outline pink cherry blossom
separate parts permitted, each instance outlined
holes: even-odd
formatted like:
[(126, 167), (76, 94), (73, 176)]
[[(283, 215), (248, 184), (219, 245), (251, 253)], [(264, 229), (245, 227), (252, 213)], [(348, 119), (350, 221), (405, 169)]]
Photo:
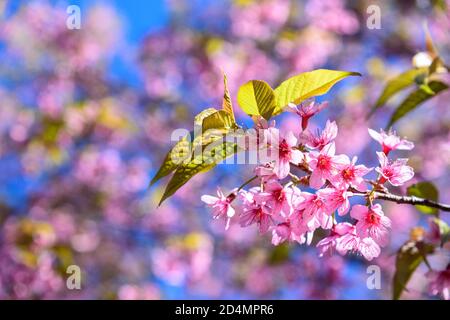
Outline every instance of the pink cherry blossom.
[(345, 234), (344, 234), (337, 239), (336, 245), (336, 249), (340, 254), (344, 254), (348, 252), (353, 252), (361, 254), (366, 260), (370, 261), (374, 258), (378, 257), (381, 251), (380, 247), (373, 239), (369, 237), (361, 238), (357, 235), (357, 231), (355, 226), (351, 225), (351, 227), (348, 227)]
[(397, 136), (395, 132), (396, 131), (387, 133), (381, 129), (379, 133), (374, 130), (368, 129), (370, 136), (379, 143), (380, 143), (382, 147), (382, 151), (387, 155), (390, 151), (395, 150), (411, 150), (414, 148), (414, 144), (406, 139), (402, 139)]
[(349, 159), (346, 155), (345, 158), (345, 163), (337, 166), (338, 170), (339, 170), (337, 174), (333, 176), (330, 181), (333, 185), (339, 188), (345, 188), (352, 187), (358, 190), (363, 192), (367, 190), (367, 187), (363, 177), (370, 172), (374, 168), (368, 168), (363, 165), (356, 165), (357, 157), (353, 157), (351, 163)]
[(310, 129), (306, 130), (301, 133), (300, 138), (301, 142), (310, 148), (315, 149), (321, 149), (325, 146), (333, 141), (336, 137), (338, 132), (338, 128), (335, 121), (331, 122), (327, 119), (326, 126), (322, 132), (313, 133)]
[(366, 260), (370, 261), (379, 256), (381, 251), (380, 247), (372, 238), (368, 237), (365, 238), (359, 241), (358, 247), (358, 251)]
[(391, 226), (391, 222), (389, 218), (385, 216), (383, 212), (380, 204), (376, 204), (369, 207), (361, 205), (355, 205), (353, 206), (350, 214), (352, 218), (358, 220), (356, 227), (357, 233), (361, 238), (370, 237), (381, 246), (387, 245), (388, 241), (388, 236), (389, 232), (388, 230)]
[(430, 281), (429, 286), (429, 293), (433, 295), (440, 295), (446, 300), (450, 300), (450, 263), (445, 270), (439, 271), (429, 271), (426, 275)]
[(334, 250), (338, 251), (338, 252), (343, 255), (348, 251), (339, 246), (338, 248), (338, 244), (340, 237), (341, 237), (352, 232), (354, 228), (354, 226), (347, 222), (342, 222), (344, 223), (339, 223), (333, 226), (332, 230), (330, 235), (324, 238), (316, 244), (319, 251), (319, 256), (321, 257), (325, 255), (332, 255)]
[(346, 226), (345, 232), (344, 234), (343, 232), (337, 240), (336, 247), (337, 251), (341, 254), (345, 254), (348, 252), (357, 252), (359, 247), (360, 238), (357, 235), (355, 226), (351, 224), (348, 225), (350, 226)]
[(293, 112), (297, 114), (301, 117), (302, 117), (302, 129), (304, 130), (307, 128), (308, 124), (308, 120), (313, 116), (328, 106), (328, 102), (320, 103), (320, 104), (315, 102), (314, 100), (309, 100), (311, 101), (306, 101), (302, 103), (298, 106), (292, 103), (289, 103), (287, 107), (285, 109), (290, 112)]
[(279, 224), (272, 229), (272, 244), (276, 246), (286, 241), (295, 241), (301, 244), (306, 243), (309, 245), (312, 242), (313, 232), (301, 233), (297, 233), (290, 220)]
[(383, 183), (388, 180), (393, 186), (398, 186), (403, 185), (407, 181), (411, 179), (415, 175), (412, 167), (406, 165), (408, 159), (398, 159), (394, 161), (389, 161), (385, 153), (381, 152), (376, 152), (380, 163), (380, 167), (377, 167), (376, 170), (381, 175), (380, 182)]
[(345, 164), (345, 156), (341, 155), (335, 156), (335, 146), (334, 142), (333, 142), (323, 148), (320, 152), (315, 151), (311, 151), (309, 161), (308, 163), (312, 171), (310, 178), (310, 186), (313, 188), (318, 189), (322, 187), (327, 179), (331, 180), (334, 175), (337, 174), (339, 165)]
[(223, 193), (219, 187), (217, 190), (217, 197), (208, 195), (202, 195), (201, 200), (213, 209), (213, 219), (226, 218), (226, 229), (228, 229), (231, 218), (235, 215), (235, 211), (231, 204), (235, 197), (235, 193), (231, 193), (227, 198)]
[(319, 227), (321, 227), (324, 229), (330, 229), (333, 224), (333, 219), (331, 215), (333, 211), (329, 208), (325, 202), (325, 198), (321, 197), (319, 191), (315, 194), (311, 194), (306, 192), (302, 192), (303, 202), (297, 203), (294, 199), (293, 203), (293, 207), (295, 212), (299, 212), (299, 218), (298, 220), (302, 228), (308, 231), (313, 231)]
[(260, 190), (259, 186), (248, 191), (242, 190), (239, 194), (241, 199), (243, 203), (242, 209), (242, 213), (240, 215), (240, 223), (241, 227), (246, 227), (256, 223), (259, 225), (259, 229), (260, 233), (264, 233), (268, 231), (272, 221), (272, 210), (266, 203), (257, 201), (255, 196)]
[(268, 128), (265, 132), (266, 138), (268, 145), (268, 151), (272, 160), (274, 160), (274, 172), (279, 179), (283, 179), (289, 174), (290, 170), (290, 163), (297, 164), (303, 161), (303, 155), (301, 151), (295, 148), (297, 144), (297, 139), (292, 132), (288, 132), (284, 137), (280, 136), (279, 130), (275, 128)]
[(296, 187), (283, 187), (279, 182), (275, 180), (271, 180), (264, 185), (264, 191), (256, 194), (255, 198), (257, 202), (264, 203), (270, 207), (274, 216), (280, 215), (286, 217), (290, 215), (291, 211), (291, 200), (294, 193), (299, 194), (300, 190)]
[(339, 215), (342, 216), (346, 214), (349, 211), (350, 207), (349, 197), (353, 195), (353, 193), (345, 189), (329, 188), (320, 189), (317, 193), (323, 199), (325, 203), (327, 208), (331, 213), (337, 210)]

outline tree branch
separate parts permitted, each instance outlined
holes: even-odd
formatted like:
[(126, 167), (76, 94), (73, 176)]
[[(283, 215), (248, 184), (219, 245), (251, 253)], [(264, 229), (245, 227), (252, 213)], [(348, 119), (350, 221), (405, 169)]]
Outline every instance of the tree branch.
[[(420, 205), (440, 209), (440, 210), (450, 212), (450, 204), (444, 204), (427, 199), (421, 198), (414, 196), (403, 196), (392, 194), (387, 192), (373, 191), (369, 191), (365, 193), (358, 192), (356, 189), (352, 188), (349, 190), (352, 191), (354, 195), (368, 197), (372, 193), (372, 197), (384, 200), (394, 202), (398, 204), (403, 204)], [(311, 169), (307, 165), (303, 164), (293, 165), (295, 167), (307, 173), (307, 174), (311, 174)], [(306, 177), (302, 177), (303, 179)]]
[(450, 204), (445, 204), (440, 203), (427, 199), (421, 198), (414, 196), (401, 196), (393, 194), (387, 193), (378, 192), (374, 192), (374, 197), (380, 199), (395, 202), (399, 204), (403, 204), (420, 205), (439, 209), (445, 211), (450, 211)]

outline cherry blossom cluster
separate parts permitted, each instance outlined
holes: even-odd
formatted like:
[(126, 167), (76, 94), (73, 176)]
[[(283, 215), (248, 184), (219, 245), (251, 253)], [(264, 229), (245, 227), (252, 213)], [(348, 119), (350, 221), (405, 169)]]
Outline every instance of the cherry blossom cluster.
[[(385, 185), (400, 186), (413, 177), (413, 169), (407, 165), (407, 159), (389, 159), (388, 156), (392, 150), (411, 150), (414, 146), (412, 142), (399, 138), (395, 132), (376, 131), (369, 129), (369, 135), (381, 145), (382, 151), (376, 153), (379, 161), (379, 166), (374, 169), (357, 163), (357, 157), (351, 158), (344, 154), (337, 154), (334, 140), (338, 133), (337, 123), (328, 120), (323, 131), (314, 132), (307, 128), (309, 119), (328, 105), (309, 101), (298, 106), (290, 104), (287, 109), (301, 117), (302, 132), (297, 137), (291, 132), (282, 135), (273, 124), (257, 124), (264, 129), (259, 137), (268, 153), (277, 155), (268, 162), (258, 165), (255, 169), (255, 177), (252, 181), (259, 180), (259, 185), (246, 190), (242, 187), (235, 189), (227, 196), (218, 187), (217, 196), (203, 195), (200, 199), (212, 208), (214, 219), (225, 218), (227, 230), (232, 219), (237, 219), (243, 228), (257, 223), (261, 234), (271, 232), (273, 246), (288, 241), (295, 241), (301, 244), (311, 244), (315, 230), (320, 228), (330, 231), (328, 235), (316, 243), (320, 256), (337, 252), (342, 255), (349, 253), (359, 254), (369, 261), (379, 256), (381, 248), (388, 244), (391, 221), (383, 212), (381, 205), (374, 202), (374, 191), (387, 191)], [(367, 201), (365, 205), (357, 204), (351, 206), (349, 199), (354, 196), (364, 196)], [(377, 174), (376, 180), (367, 180), (366, 175), (372, 172)], [(233, 203), (236, 199), (241, 207), (237, 215)], [(306, 186), (302, 191), (299, 187), (300, 184)], [(302, 177), (297, 176), (298, 172), (302, 172)]]

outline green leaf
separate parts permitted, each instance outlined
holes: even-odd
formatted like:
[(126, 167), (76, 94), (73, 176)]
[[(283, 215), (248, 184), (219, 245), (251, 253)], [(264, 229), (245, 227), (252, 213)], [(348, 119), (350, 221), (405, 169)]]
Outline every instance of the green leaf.
[[(222, 110), (218, 110), (214, 108), (208, 108), (196, 115), (194, 119), (194, 127), (202, 127), (199, 137), (195, 137), (194, 142), (189, 141), (187, 136), (181, 139), (177, 143), (167, 154), (163, 162), (158, 171), (151, 181), (150, 186), (154, 185), (157, 181), (175, 171), (180, 164), (191, 159), (193, 149), (199, 145), (203, 145), (211, 143), (221, 137), (234, 123), (234, 121), (231, 122), (231, 116)], [(225, 129), (203, 135), (204, 132), (211, 128)]]
[(188, 164), (184, 164), (178, 167), (168, 184), (160, 201), (159, 206), (168, 198), (173, 195), (176, 191), (186, 183), (194, 176), (199, 173), (208, 171), (213, 168), (216, 164), (237, 152), (237, 147), (235, 143), (219, 141), (219, 143), (211, 144), (201, 153), (195, 156)]
[(216, 113), (218, 110), (214, 108), (209, 108), (204, 110), (195, 116), (194, 121), (194, 126), (202, 126), (203, 122), (204, 119), (210, 115)]
[(291, 103), (299, 104), (301, 102), (311, 97), (322, 95), (328, 92), (332, 86), (341, 80), (349, 76), (361, 76), (361, 74), (354, 72), (341, 71), (335, 70), (319, 69), (310, 72), (302, 73), (296, 76), (290, 78), (282, 83), (275, 90), (277, 109), (273, 114), (275, 115), (281, 113), (284, 107)]
[(223, 110), (227, 112), (230, 115), (233, 122), (234, 124), (235, 120), (230, 94), (228, 89), (227, 78), (225, 73), (223, 74), (224, 86), (224, 93), (222, 105)]
[(408, 95), (404, 101), (400, 105), (396, 110), (389, 121), (388, 128), (392, 126), (396, 122), (407, 114), (426, 101), (432, 97), (447, 89), (448, 89), (448, 85), (442, 82), (438, 81), (430, 81), (428, 84), (429, 88), (435, 93), (431, 95), (428, 90), (424, 90), (423, 88), (419, 88)]
[(383, 91), (372, 109), (370, 114), (373, 114), (376, 110), (382, 106), (393, 96), (397, 93), (410, 86), (414, 84), (419, 76), (426, 75), (427, 69), (425, 68), (421, 68), (419, 69), (412, 69), (402, 73), (394, 78), (388, 81)]
[[(429, 199), (434, 201), (438, 201), (439, 193), (437, 188), (430, 182), (420, 182), (408, 187), (407, 191), (408, 195), (413, 196)], [(416, 208), (423, 213), (428, 214), (437, 214), (438, 210), (436, 208), (432, 208), (425, 206), (421, 206), (417, 205)]]
[(290, 249), (288, 243), (284, 243), (274, 247), (271, 251), (268, 257), (268, 263), (271, 265), (277, 265), (287, 261), (290, 257)]
[(403, 245), (397, 253), (396, 262), (396, 268), (393, 280), (393, 299), (398, 300), (405, 289), (408, 282), (414, 272), (417, 268), (425, 259), (426, 255), (430, 254), (434, 252), (434, 246), (421, 242), (408, 241)]
[(238, 102), (243, 111), (249, 115), (255, 116), (260, 115), (268, 121), (276, 109), (275, 94), (270, 85), (263, 81), (257, 80), (251, 80), (240, 87), (237, 97)]
[(189, 140), (188, 141), (188, 136), (185, 136), (176, 143), (172, 150), (168, 152), (163, 162), (158, 171), (151, 181), (150, 186), (154, 185), (155, 183), (175, 170), (179, 165), (181, 163), (189, 158), (191, 154), (191, 144)]
[(210, 115), (209, 115), (203, 119), (202, 130), (203, 133), (211, 129), (223, 129), (228, 130), (234, 127), (234, 120), (232, 116), (227, 112), (223, 110), (219, 110), (214, 113)]

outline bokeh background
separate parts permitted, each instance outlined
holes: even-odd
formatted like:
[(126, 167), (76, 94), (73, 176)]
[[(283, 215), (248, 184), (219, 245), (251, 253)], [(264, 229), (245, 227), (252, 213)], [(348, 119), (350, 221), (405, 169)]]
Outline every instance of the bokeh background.
[[(169, 299), (192, 298), (389, 299), (396, 251), (408, 238), (411, 227), (427, 224), (427, 219), (411, 206), (386, 203), (382, 206), (394, 223), (390, 244), (374, 262), (382, 268), (382, 290), (369, 290), (366, 285), (366, 262), (357, 256), (318, 258), (316, 248), (292, 244), (272, 247), (269, 236), (260, 236), (255, 228), (242, 229), (235, 223), (226, 233), (222, 221), (214, 221), (199, 199), (203, 193), (213, 193), (217, 184), (229, 191), (251, 176), (251, 167), (219, 165), (214, 171), (199, 175), (158, 209), (157, 203), (164, 187), (164, 181), (149, 190), (148, 183), (172, 144), (169, 137), (175, 128), (191, 129), (194, 115), (206, 107), (220, 106), (223, 92), (221, 70), (227, 72), (231, 94), (235, 97), (238, 87), (250, 79), (262, 79), (275, 86), (288, 76), (318, 68), (359, 71), (364, 77), (345, 80), (322, 98), (330, 101), (330, 108), (312, 122), (312, 126), (323, 126), (326, 119), (335, 119), (339, 126), (337, 152), (357, 156), (370, 165), (376, 165), (376, 143), (370, 139), (366, 128), (384, 128), (401, 95), (368, 121), (366, 116), (389, 78), (411, 67), (411, 58), (426, 47), (423, 23), (427, 21), (432, 36), (443, 58), (450, 59), (450, 12), (443, 1), (421, 0), (387, 1), (301, 0), (79, 1), (1, 1), (0, 24), (0, 299)], [(440, 188), (440, 201), (450, 203), (450, 120), (449, 95), (443, 93), (397, 123), (394, 129), (416, 143), (416, 148), (408, 156), (416, 172), (415, 180), (430, 180)], [(427, 298), (425, 269), (422, 265), (412, 278), (406, 298)], [(74, 263), (82, 269), (82, 290), (68, 290), (66, 268)], [(66, 7), (73, 4), (81, 7), (81, 30), (68, 30)], [(367, 7), (372, 4), (381, 7), (381, 29), (369, 30), (366, 25)], [(283, 128), (299, 132), (298, 119), (284, 115), (276, 119)], [(443, 269), (450, 258), (444, 254), (431, 257), (430, 262), (437, 269)], [(238, 122), (244, 125), (250, 122), (238, 111)]]

